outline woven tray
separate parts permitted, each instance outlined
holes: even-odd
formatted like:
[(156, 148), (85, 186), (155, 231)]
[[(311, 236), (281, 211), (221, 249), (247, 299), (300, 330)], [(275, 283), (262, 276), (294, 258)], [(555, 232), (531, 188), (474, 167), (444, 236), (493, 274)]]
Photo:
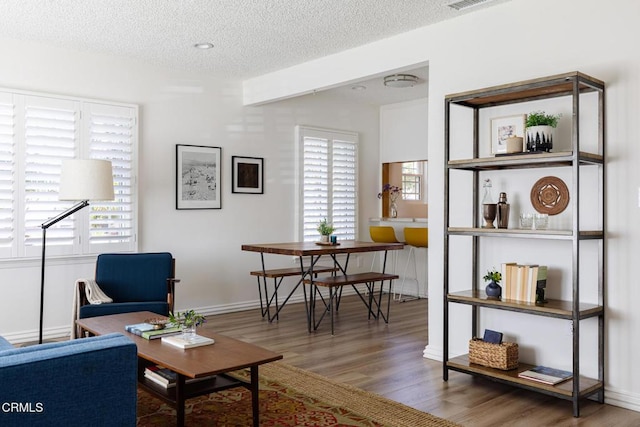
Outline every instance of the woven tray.
[(566, 185), (561, 179), (554, 176), (548, 176), (540, 179), (533, 185), (530, 194), (530, 199), (534, 209), (540, 213), (545, 213), (549, 215), (555, 215), (564, 211), (569, 203), (569, 191)]
[(505, 342), (498, 344), (485, 342), (477, 338), (473, 338), (469, 343), (469, 362), (493, 368), (504, 370), (510, 370), (518, 367), (518, 344)]

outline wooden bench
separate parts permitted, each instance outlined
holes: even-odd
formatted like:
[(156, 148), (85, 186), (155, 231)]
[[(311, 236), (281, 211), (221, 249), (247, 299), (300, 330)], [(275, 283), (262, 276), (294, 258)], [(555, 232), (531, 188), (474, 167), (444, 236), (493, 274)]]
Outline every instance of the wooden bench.
[[(338, 310), (341, 293), (344, 286), (352, 286), (355, 291), (368, 309), (368, 318), (372, 316), (377, 319), (380, 315), (386, 323), (388, 323), (392, 281), (399, 278), (399, 275), (385, 273), (373, 272), (355, 273), (354, 274), (340, 275), (310, 279), (305, 279), (305, 284), (310, 284), (317, 287), (320, 286), (329, 288), (329, 300), (328, 305), (320, 293), (321, 299), (325, 306), (325, 310), (319, 320), (315, 322), (315, 305), (316, 289), (312, 289), (311, 294), (311, 310), (313, 317), (313, 325), (315, 331), (327, 312), (330, 312), (331, 322), (331, 332), (334, 336), (334, 312)], [(389, 287), (386, 314), (381, 308), (383, 290), (385, 281), (389, 281)], [(366, 284), (368, 296), (366, 300), (355, 284)], [(381, 286), (376, 300), (375, 291), (375, 282), (381, 282)], [(339, 288), (339, 292), (334, 291), (335, 288)], [(374, 303), (376, 311), (374, 313)]]
[[(279, 312), (285, 305), (295, 291), (302, 282), (303, 273), (299, 267), (251, 271), (250, 275), (257, 277), (262, 317), (267, 316), (269, 323), (278, 318)], [(278, 290), (282, 281), (286, 277), (291, 277), (293, 276), (299, 276), (301, 279), (289, 294), (281, 306), (278, 303)], [(314, 278), (319, 273), (334, 273), (340, 270), (336, 267), (314, 266), (313, 271)], [(268, 277), (274, 279), (274, 293), (269, 297), (267, 282)], [(272, 304), (275, 304), (275, 312), (272, 316), (270, 310)], [(303, 271), (308, 272), (311, 267), (305, 266)], [(264, 303), (263, 305), (262, 287), (264, 287)], [(305, 296), (305, 305), (306, 303), (306, 294)], [(260, 282), (262, 277), (263, 283)]]

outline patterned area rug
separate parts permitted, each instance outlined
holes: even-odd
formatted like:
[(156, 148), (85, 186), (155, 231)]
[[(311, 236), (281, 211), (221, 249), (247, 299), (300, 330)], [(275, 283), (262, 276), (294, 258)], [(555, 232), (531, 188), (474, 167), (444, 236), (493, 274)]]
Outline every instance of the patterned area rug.
[[(411, 427), (441, 427), (458, 426), (453, 423), (345, 384), (338, 383), (326, 378), (280, 362), (260, 366), (260, 425), (276, 427), (311, 426), (323, 427), (328, 426), (362, 427), (369, 426)], [(252, 426), (250, 391), (242, 387), (232, 389), (187, 400), (185, 411), (185, 424), (190, 427), (209, 426)], [(174, 409), (145, 391), (138, 389), (138, 426), (176, 426), (176, 414)], [(247, 380), (249, 371), (237, 371), (233, 374)]]

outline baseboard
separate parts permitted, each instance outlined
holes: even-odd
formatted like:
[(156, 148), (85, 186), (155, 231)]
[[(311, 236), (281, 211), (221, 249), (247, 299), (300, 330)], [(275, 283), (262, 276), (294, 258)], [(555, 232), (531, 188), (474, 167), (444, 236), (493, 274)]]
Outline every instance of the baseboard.
[(429, 359), (441, 362), (443, 361), (443, 350), (441, 346), (436, 346), (429, 344), (425, 347), (425, 348), (423, 352), (423, 357)]
[(613, 388), (605, 386), (605, 403), (616, 406), (635, 411), (640, 413), (640, 395), (627, 393), (629, 392), (617, 390)]

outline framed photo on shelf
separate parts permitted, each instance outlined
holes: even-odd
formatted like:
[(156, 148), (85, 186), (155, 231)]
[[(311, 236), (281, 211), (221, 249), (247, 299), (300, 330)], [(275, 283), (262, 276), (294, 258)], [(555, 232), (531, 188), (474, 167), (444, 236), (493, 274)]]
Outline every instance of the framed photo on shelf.
[(176, 209), (221, 209), (221, 148), (217, 147), (186, 145), (177, 144), (176, 149)]
[(264, 188), (263, 181), (264, 173), (264, 158), (250, 157), (232, 156), (232, 193), (264, 194)]
[(491, 152), (493, 155), (507, 152), (506, 138), (508, 138), (517, 136), (524, 137), (526, 115), (519, 115), (500, 117), (491, 119)]

